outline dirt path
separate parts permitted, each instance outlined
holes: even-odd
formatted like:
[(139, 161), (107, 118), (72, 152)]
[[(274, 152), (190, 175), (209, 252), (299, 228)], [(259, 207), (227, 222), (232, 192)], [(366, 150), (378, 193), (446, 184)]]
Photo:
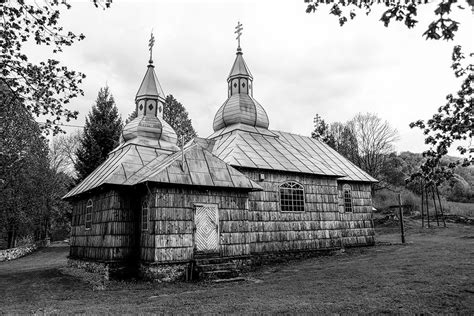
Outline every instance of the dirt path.
[[(0, 275), (0, 308), (7, 313), (37, 312), (66, 313), (149, 313), (153, 312), (214, 313), (284, 312), (341, 313), (453, 313), (474, 314), (474, 226), (452, 225), (447, 229), (438, 228), (422, 230), (407, 223), (407, 245), (400, 245), (396, 229), (384, 228), (376, 239), (382, 243), (375, 247), (352, 249), (343, 254), (263, 267), (248, 275), (248, 281), (240, 283), (217, 284), (189, 283), (165, 284), (138, 282), (111, 282), (104, 291), (93, 291), (91, 285), (79, 279), (63, 274), (57, 269), (38, 262), (43, 268), (37, 270), (27, 257), (17, 266), (20, 270), (9, 268), (10, 273)], [(59, 255), (50, 263), (61, 265), (64, 255)], [(50, 259), (55, 251), (34, 254), (39, 258), (43, 255)], [(5, 271), (5, 265), (0, 265), (0, 271)]]
[(60, 242), (56, 242), (50, 246), (52, 247), (44, 248), (32, 254), (12, 261), (0, 262), (0, 276), (12, 273), (35, 271), (41, 270), (54, 269), (66, 265), (69, 248), (68, 244)]

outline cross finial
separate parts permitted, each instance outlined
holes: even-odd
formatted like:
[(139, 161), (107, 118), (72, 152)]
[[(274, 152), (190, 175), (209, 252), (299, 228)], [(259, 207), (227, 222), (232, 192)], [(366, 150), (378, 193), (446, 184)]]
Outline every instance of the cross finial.
[(239, 51), (241, 50), (240, 43), (240, 37), (242, 34), (243, 26), (240, 22), (240, 20), (235, 28), (235, 32), (233, 32), (237, 34), (236, 40), (237, 38), (238, 42), (238, 46), (237, 50)]
[(153, 36), (153, 31), (152, 29), (151, 36), (149, 42), (149, 46), (150, 56), (149, 63), (151, 64), (153, 63), (152, 56), (152, 51), (155, 41), (154, 34)]

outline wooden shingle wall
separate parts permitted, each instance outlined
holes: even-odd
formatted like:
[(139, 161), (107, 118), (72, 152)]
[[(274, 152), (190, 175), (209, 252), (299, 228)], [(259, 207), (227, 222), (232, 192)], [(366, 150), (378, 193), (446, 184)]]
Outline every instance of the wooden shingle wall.
[(149, 200), (150, 210), (150, 221), (148, 231), (141, 231), (141, 260), (149, 262), (171, 262), (192, 260), (194, 251), (194, 207), (196, 203), (218, 204), (220, 256), (235, 256), (248, 255), (250, 250), (248, 235), (249, 228), (247, 214), (248, 194), (225, 190), (213, 190), (182, 188), (165, 188), (158, 187), (150, 189), (153, 198)]
[[(134, 255), (133, 251), (135, 242), (135, 219), (130, 198), (114, 190), (111, 190), (107, 192), (98, 194), (73, 202), (73, 208), (70, 243), (70, 254), (72, 258), (89, 259), (101, 261), (120, 261), (129, 259)], [(92, 217), (92, 224), (90, 229), (85, 230), (85, 220), (86, 204), (89, 199), (93, 200)]]
[[(336, 248), (341, 246), (341, 231), (339, 227), (339, 213), (337, 209), (337, 184), (335, 178), (321, 177), (293, 173), (247, 170), (242, 170), (245, 174), (263, 187), (264, 191), (250, 193), (249, 204), (249, 216), (251, 249), (251, 253), (258, 253)], [(304, 186), (305, 194), (305, 212), (280, 212), (280, 205), (279, 186), (286, 181), (294, 181)], [(258, 182), (261, 174), (265, 178), (262, 182)]]
[[(256, 254), (270, 252), (308, 250), (312, 250), (341, 247), (346, 240), (355, 244), (373, 244), (373, 229), (370, 222), (371, 202), (367, 197), (367, 192), (370, 196), (370, 185), (360, 186), (361, 190), (369, 189), (369, 191), (355, 191), (353, 196), (361, 196), (354, 200), (355, 210), (354, 214), (343, 214), (339, 212), (339, 197), (337, 180), (333, 178), (292, 173), (266, 171), (262, 170), (258, 171), (243, 169), (241, 171), (264, 188), (264, 191), (250, 193), (249, 204), (249, 216), (251, 251)], [(305, 212), (282, 212), (280, 208), (279, 185), (287, 181), (296, 181), (305, 187)], [(263, 174), (264, 181), (258, 181)]]
[[(371, 185), (367, 183), (353, 182), (342, 182), (338, 182), (338, 208), (341, 215), (341, 226), (343, 242), (345, 246), (372, 245), (375, 243), (375, 236), (372, 218), (372, 208)], [(344, 201), (342, 188), (344, 184), (349, 184), (351, 188), (352, 204), (352, 213), (348, 212), (344, 212)]]

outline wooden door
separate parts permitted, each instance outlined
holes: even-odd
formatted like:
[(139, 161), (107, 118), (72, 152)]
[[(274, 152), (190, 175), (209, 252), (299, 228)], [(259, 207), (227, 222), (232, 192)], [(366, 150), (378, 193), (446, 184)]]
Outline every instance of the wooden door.
[(207, 204), (199, 204), (195, 206), (195, 248), (196, 252), (201, 253), (219, 253), (219, 226), (218, 209), (217, 205)]

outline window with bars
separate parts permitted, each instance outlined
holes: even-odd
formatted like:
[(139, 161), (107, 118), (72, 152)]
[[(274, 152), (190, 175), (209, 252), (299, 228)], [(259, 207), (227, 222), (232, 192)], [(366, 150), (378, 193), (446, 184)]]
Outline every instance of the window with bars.
[(290, 181), (284, 183), (280, 185), (280, 203), (281, 211), (286, 212), (304, 212), (304, 189), (302, 185), (296, 182)]
[(147, 231), (149, 226), (149, 211), (148, 202), (146, 201), (144, 201), (142, 205), (142, 231)]
[(86, 205), (85, 220), (85, 228), (86, 230), (91, 229), (92, 223), (92, 217), (93, 201), (90, 199), (89, 199)]
[(343, 194), (344, 208), (344, 212), (353, 212), (352, 203), (351, 186), (347, 184), (346, 183), (343, 187)]

